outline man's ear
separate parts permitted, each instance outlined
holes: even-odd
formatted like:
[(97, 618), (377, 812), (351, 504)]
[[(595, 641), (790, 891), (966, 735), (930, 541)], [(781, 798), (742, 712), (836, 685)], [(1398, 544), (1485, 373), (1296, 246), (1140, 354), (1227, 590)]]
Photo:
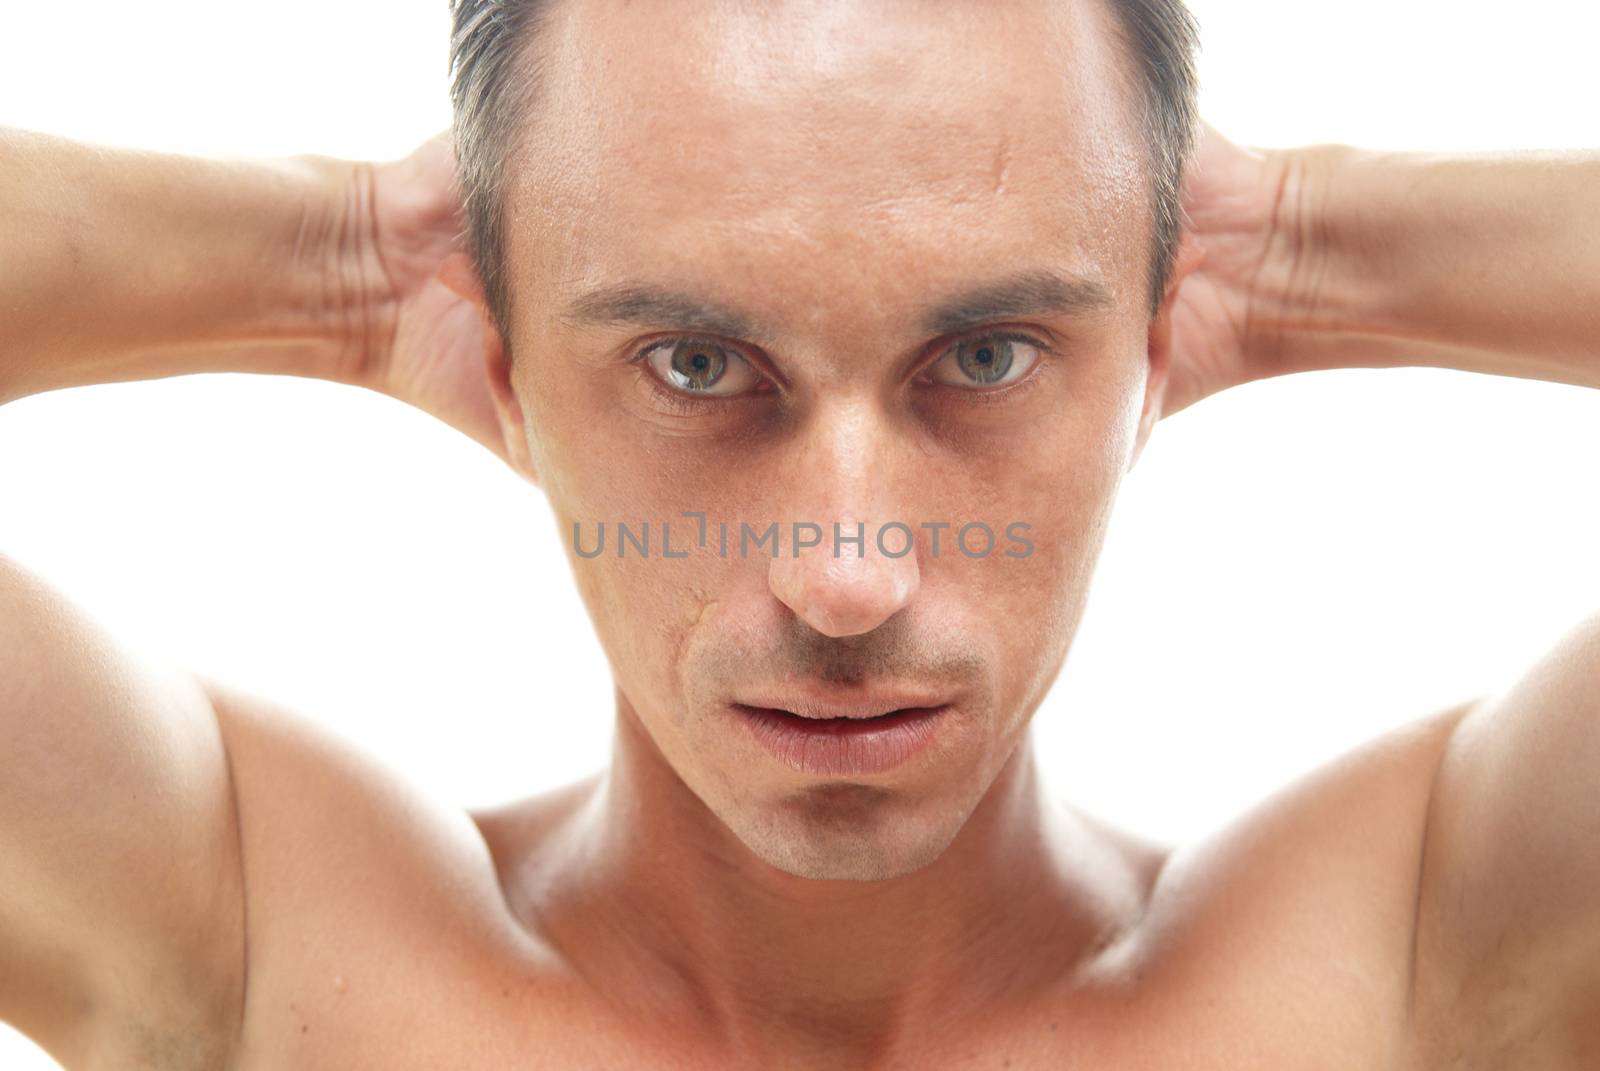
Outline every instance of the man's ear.
[(1129, 472), (1134, 467), (1156, 423), (1161, 419), (1174, 356), (1172, 322), (1180, 284), (1202, 261), (1205, 253), (1190, 231), (1186, 229), (1181, 232), (1179, 243), (1174, 255), (1173, 268), (1156, 316), (1150, 322), (1147, 344), (1149, 367), (1143, 404), (1135, 441), (1127, 466)]
[(539, 479), (530, 452), (526, 419), (513, 383), (510, 357), (490, 312), (480, 279), (470, 257), (464, 252), (453, 252), (443, 260), (437, 274), (443, 284), (477, 309), (483, 327), (485, 372), (503, 440), (505, 454), (514, 470), (537, 486)]

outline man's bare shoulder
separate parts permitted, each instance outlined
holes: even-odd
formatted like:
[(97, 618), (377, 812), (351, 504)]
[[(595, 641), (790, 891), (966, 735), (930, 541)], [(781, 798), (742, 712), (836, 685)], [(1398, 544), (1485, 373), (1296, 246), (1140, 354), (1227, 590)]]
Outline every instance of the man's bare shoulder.
[[(253, 902), (323, 880), (342, 881), (348, 875), (380, 866), (389, 877), (405, 876), (433, 882), (441, 871), (469, 884), (493, 876), (487, 851), (467, 814), (437, 801), (349, 741), (285, 705), (256, 694), (213, 687), (218, 719), (222, 725), (240, 794), (240, 822), (247, 853), (246, 863)], [(462, 890), (459, 884), (448, 891), (457, 898)]]
[[(244, 1033), (237, 1067), (448, 1066), (468, 1041), (491, 1052), (541, 1039), (560, 1017), (573, 1021), (575, 981), (557, 955), (513, 915), (506, 904), (489, 841), (474, 816), (430, 795), (357, 747), (285, 705), (242, 691), (217, 689), (215, 696), (238, 787), (248, 915), (248, 975)], [(424, 1009), (430, 1024), (426, 1031), (411, 1029)], [(517, 809), (524, 816), (546, 809), (532, 802)], [(563, 792), (547, 794), (557, 806)]]
[(1407, 722), (1327, 761), (1291, 781), (1212, 834), (1174, 850), (1167, 859), (1152, 896), (1152, 916), (1172, 899), (1190, 907), (1233, 898), (1219, 895), (1243, 883), (1270, 902), (1315, 882), (1333, 903), (1356, 882), (1365, 888), (1376, 879), (1393, 888), (1405, 905), (1405, 913), (1384, 918), (1385, 931), (1402, 923), (1409, 938), (1430, 788), (1452, 730), (1469, 705), (1463, 704)]
[(1286, 785), (1213, 834), (1169, 852), (1149, 895), (1147, 912), (1136, 931), (1099, 966), (1102, 976), (1120, 980), (1152, 1020), (1144, 1025), (1164, 1037), (1215, 1038), (1220, 1023), (1237, 1032), (1246, 1021), (1258, 1025), (1255, 1050), (1285, 1066), (1300, 1066), (1292, 1052), (1322, 1045), (1349, 1058), (1338, 1066), (1430, 1066), (1414, 1050), (1408, 1009), (1421, 857), (1430, 790), (1452, 729), (1469, 705), (1463, 704), (1413, 720), (1328, 761)]

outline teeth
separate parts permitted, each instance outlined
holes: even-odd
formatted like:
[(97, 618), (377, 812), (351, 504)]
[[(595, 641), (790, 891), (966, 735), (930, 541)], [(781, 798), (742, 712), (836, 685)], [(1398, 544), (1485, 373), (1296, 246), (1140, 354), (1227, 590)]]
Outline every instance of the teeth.
[(865, 716), (852, 718), (848, 716), (832, 716), (824, 718), (808, 718), (787, 709), (782, 712), (790, 716), (810, 721), (835, 720), (874, 720), (886, 717), (899, 711), (887, 711), (877, 715)]
[(886, 710), (873, 714), (822, 715), (820, 711), (815, 711), (811, 714), (802, 713), (788, 708), (776, 707), (752, 707), (747, 708), (753, 710), (763, 710), (801, 720), (821, 722), (830, 721), (851, 721), (882, 720), (903, 714), (910, 710), (921, 711), (935, 709), (931, 707), (908, 707)]

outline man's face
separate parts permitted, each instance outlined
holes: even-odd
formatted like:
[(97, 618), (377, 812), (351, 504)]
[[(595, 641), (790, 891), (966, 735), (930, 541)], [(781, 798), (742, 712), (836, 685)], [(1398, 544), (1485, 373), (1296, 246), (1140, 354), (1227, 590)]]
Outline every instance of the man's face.
[[(1061, 666), (1081, 613), (1117, 487), (1134, 454), (1142, 409), (1165, 364), (1152, 361), (1145, 276), (1150, 221), (1143, 147), (1108, 12), (1084, 3), (700, 3), (601, 5), (568, 0), (538, 43), (545, 64), (526, 151), (511, 163), (507, 243), (515, 322), (513, 379), (531, 456), (617, 680), (625, 722), (753, 854), (788, 873), (819, 878), (885, 878), (917, 869), (943, 853), (1023, 740), (1029, 720)], [(889, 770), (839, 774), (795, 769), (761, 747), (737, 704), (803, 696), (815, 687), (855, 695), (908, 687), (946, 704), (929, 745)], [(915, 533), (915, 552), (896, 559), (879, 552), (874, 533), (896, 520)], [(651, 529), (648, 558), (630, 544), (619, 559), (617, 522)], [(816, 524), (824, 540), (794, 557), (793, 522)], [(739, 538), (778, 523), (780, 555)], [(832, 542), (835, 521), (850, 535), (865, 524), (864, 548)], [(607, 529), (599, 557), (575, 554), (574, 524), (586, 552)], [(670, 525), (678, 558), (663, 557), (661, 524)], [(1071, 300), (1083, 287), (1104, 290), (1104, 304)], [(905, 534), (889, 530), (884, 545), (899, 552)]]

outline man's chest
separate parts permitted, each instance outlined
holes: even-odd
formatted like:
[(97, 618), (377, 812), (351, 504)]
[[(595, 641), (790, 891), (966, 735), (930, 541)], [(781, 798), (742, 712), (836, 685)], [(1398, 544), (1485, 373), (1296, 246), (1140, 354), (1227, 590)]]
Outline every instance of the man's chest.
[[(838, 1036), (826, 1022), (812, 1031), (774, 1031), (692, 1007), (667, 1016), (622, 1006), (603, 978), (585, 971), (578, 956), (526, 940), (502, 917), (460, 910), (416, 890), (347, 887), (348, 903), (330, 906), (335, 887), (256, 927), (243, 1041), (234, 1071), (305, 1071), (558, 1068), (563, 1069), (820, 1068), (937, 1071), (1040, 1068), (1425, 1071), (1504, 1067), (1561, 1067), (1560, 1062), (1504, 1061), (1509, 1035), (1468, 1008), (1411, 1007), (1403, 887), (1361, 874), (1356, 860), (1272, 861), (1273, 851), (1253, 844), (1248, 867), (1209, 857), (1154, 904), (1143, 930), (1128, 947), (1022, 1007), (979, 1008), (886, 1041)], [(1516, 1052), (1537, 1053), (1537, 1025), (1522, 1016)], [(1283, 866), (1314, 879), (1284, 885)]]
[(1244, 1007), (1213, 1007), (1208, 1018), (1130, 1020), (1118, 1029), (1043, 1013), (996, 1028), (952, 1030), (895, 1054), (876, 1055), (820, 1032), (808, 1043), (762, 1044), (747, 1050), (729, 1044), (728, 1037), (686, 1037), (681, 1031), (620, 1022), (608, 1014), (557, 1014), (553, 1008), (515, 1008), (506, 1000), (484, 999), (471, 1009), (437, 1001), (413, 1008), (345, 1006), (337, 1010), (290, 1008), (278, 1023), (259, 1022), (235, 1067), (240, 1071), (341, 1071), (361, 1066), (406, 1071), (449, 1067), (461, 1071), (504, 1071), (515, 1068), (608, 1069), (615, 1071), (676, 1071), (691, 1068), (755, 1071), (781, 1067), (875, 1071), (969, 1071), (1097, 1068), (1227, 1070), (1258, 1067), (1291, 1071), (1464, 1069), (1491, 1064), (1426, 1061), (1395, 1039), (1364, 1029), (1342, 1031), (1315, 1020), (1315, 1011), (1288, 1019)]
[(1477, 1065), (1432, 1063), (1410, 1048), (1404, 1022), (1392, 1009), (1375, 1008), (1365, 971), (1347, 948), (1341, 957), (1286, 959), (1274, 969), (1216, 962), (1212, 971), (1160, 970), (1125, 985), (1064, 992), (1023, 1007), (949, 1020), (924, 1036), (901, 1036), (877, 1046), (869, 1039), (841, 1037), (821, 1023), (810, 1037), (791, 1029), (764, 1032), (758, 1024), (719, 1025), (632, 1015), (554, 965), (473, 962), (457, 948), (433, 947), (416, 930), (365, 960), (343, 956), (336, 970), (310, 956), (303, 971), (276, 971), (255, 988), (237, 1071), (331, 1071), (370, 1067), (406, 1071), (446, 1067), (462, 1071), (546, 1068), (660, 1071), (694, 1068), (760, 1069), (787, 1068), (954, 1071), (1090, 1068), (1211, 1069), (1270, 1068), (1291, 1071), (1463, 1068)]
[(1227, 1071), (1256, 1068), (1290, 1071), (1465, 1071), (1513, 1066), (1560, 1068), (1568, 1065), (1540, 1060), (1536, 1037), (1512, 1046), (1522, 1057), (1507, 1064), (1507, 1049), (1466, 1021), (1431, 1023), (1422, 1031), (1395, 1014), (1372, 1014), (1350, 990), (1352, 960), (1313, 965), (1301, 963), (1258, 975), (1250, 986), (1198, 980), (1185, 992), (1131, 991), (1093, 1000), (1063, 996), (1057, 1003), (994, 1014), (986, 1023), (950, 1023), (940, 1034), (899, 1040), (896, 1052), (879, 1052), (830, 1035), (824, 1027), (808, 1040), (790, 1037), (782, 1044), (732, 1031), (692, 1030), (678, 1024), (635, 1020), (564, 981), (548, 984), (462, 969), (459, 963), (388, 962), (334, 977), (309, 976), (259, 997), (234, 1071), (345, 1071), (351, 1069), (493, 1071), (512, 1069), (607, 1069), (611, 1071), (763, 1070), (779, 1068), (879, 1071), (1062, 1071), (1068, 1069)]

